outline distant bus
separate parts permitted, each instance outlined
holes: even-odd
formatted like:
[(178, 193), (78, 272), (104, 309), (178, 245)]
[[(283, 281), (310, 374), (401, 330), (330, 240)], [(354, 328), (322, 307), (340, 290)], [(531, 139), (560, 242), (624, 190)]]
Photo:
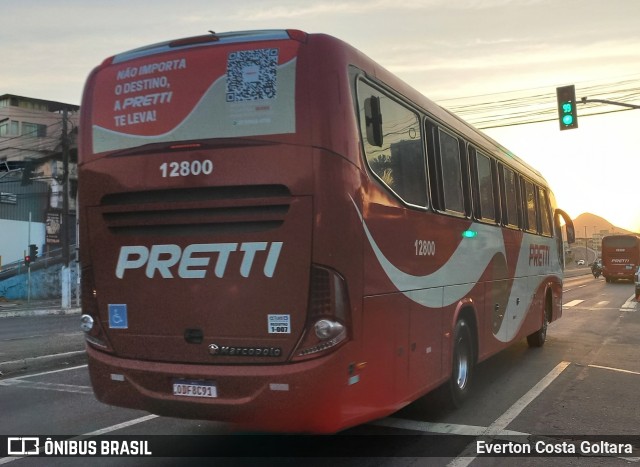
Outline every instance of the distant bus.
[(640, 237), (636, 235), (611, 235), (603, 237), (601, 249), (602, 253), (603, 274), (607, 282), (613, 282), (619, 279), (634, 280), (634, 275), (640, 263)]
[(543, 346), (548, 324), (561, 316), (564, 257), (560, 218), (565, 219), (572, 240), (572, 222), (557, 206), (545, 178), (511, 152), (424, 97), (352, 47), (331, 36), (286, 30), (211, 34), (152, 45), (110, 57), (92, 72), (84, 90), (79, 163), (83, 316), (92, 385), (99, 401), (169, 416), (227, 421), (252, 430), (329, 433), (388, 415), (440, 386), (455, 406), (466, 398), (477, 363), (525, 337), (531, 346)]

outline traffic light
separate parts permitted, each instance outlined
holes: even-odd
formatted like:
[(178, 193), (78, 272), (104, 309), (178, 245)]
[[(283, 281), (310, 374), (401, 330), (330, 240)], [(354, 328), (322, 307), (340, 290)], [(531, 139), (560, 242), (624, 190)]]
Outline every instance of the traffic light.
[(29, 247), (29, 255), (32, 262), (37, 258), (38, 254), (38, 246), (34, 244), (30, 244)]
[(29, 266), (31, 262), (31, 257), (29, 255), (25, 255), (24, 258), (24, 264), (27, 266)]
[(567, 86), (559, 87), (556, 90), (560, 130), (564, 130), (578, 128), (578, 120), (576, 104), (575, 89), (575, 85), (571, 85)]

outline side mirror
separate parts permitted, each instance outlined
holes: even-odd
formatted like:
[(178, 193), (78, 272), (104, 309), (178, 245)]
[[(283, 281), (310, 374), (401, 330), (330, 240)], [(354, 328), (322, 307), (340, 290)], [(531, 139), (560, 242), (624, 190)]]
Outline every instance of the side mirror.
[(570, 244), (575, 243), (575, 228), (573, 224), (572, 220), (567, 213), (560, 209), (555, 209), (555, 216), (561, 217), (565, 222), (565, 226), (567, 238), (567, 242)]
[(365, 118), (367, 137), (367, 139), (370, 145), (381, 147), (383, 143), (382, 122), (382, 117), (380, 109), (380, 98), (378, 97), (372, 96), (365, 99), (364, 104)]

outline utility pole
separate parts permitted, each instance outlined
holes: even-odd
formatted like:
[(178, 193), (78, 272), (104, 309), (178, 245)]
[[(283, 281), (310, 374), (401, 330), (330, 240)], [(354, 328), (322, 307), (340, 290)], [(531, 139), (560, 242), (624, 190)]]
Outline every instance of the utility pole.
[(63, 264), (61, 275), (61, 304), (63, 309), (68, 309), (71, 305), (71, 296), (70, 289), (71, 283), (69, 246), (69, 146), (67, 120), (68, 122), (68, 111), (66, 107), (63, 109), (62, 124), (62, 137), (61, 142), (63, 162), (63, 207), (61, 241), (62, 246)]
[[(27, 287), (28, 291), (27, 293), (28, 303), (31, 303), (31, 259), (27, 266)], [(27, 254), (30, 254), (29, 250), (31, 242), (31, 229), (32, 213), (33, 212), (29, 211), (28, 230), (28, 235), (27, 242), (28, 240)]]
[(585, 266), (588, 262), (588, 243), (587, 232), (587, 228), (586, 224), (584, 228), (585, 230)]

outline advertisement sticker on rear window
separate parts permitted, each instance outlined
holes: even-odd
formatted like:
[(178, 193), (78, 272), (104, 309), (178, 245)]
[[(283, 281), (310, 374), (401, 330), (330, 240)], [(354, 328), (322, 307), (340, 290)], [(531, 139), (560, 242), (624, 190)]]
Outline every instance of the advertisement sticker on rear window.
[(175, 51), (162, 55), (150, 55), (105, 67), (97, 73), (92, 105), (93, 149), (95, 153), (124, 149), (148, 144), (214, 138), (283, 134), (295, 132), (295, 84), (296, 46), (287, 42), (280, 42), (278, 47), (202, 47)]
[(290, 318), (290, 314), (268, 314), (268, 332), (271, 334), (291, 334)]

